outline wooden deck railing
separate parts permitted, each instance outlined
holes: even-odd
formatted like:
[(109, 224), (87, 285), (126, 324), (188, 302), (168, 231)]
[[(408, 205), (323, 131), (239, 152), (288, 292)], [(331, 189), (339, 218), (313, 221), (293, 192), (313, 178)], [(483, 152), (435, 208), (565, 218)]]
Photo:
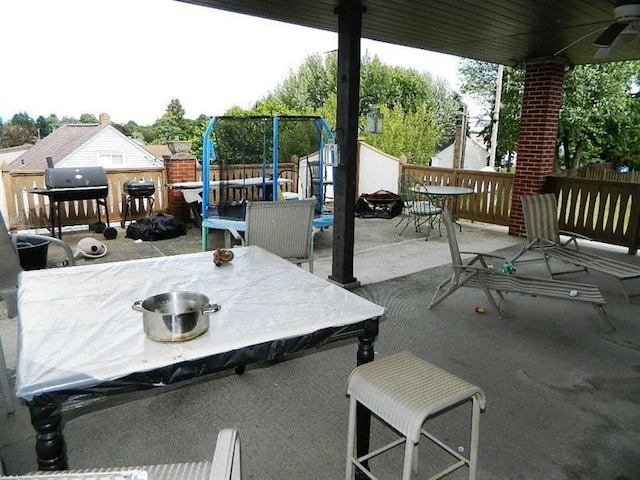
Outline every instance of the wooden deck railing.
[[(45, 188), (44, 181), (44, 171), (2, 171), (6, 196), (8, 215), (7, 221), (11, 230), (18, 230), (44, 228), (49, 227), (51, 223), (48, 198), (29, 191), (36, 188)], [(154, 207), (154, 212), (161, 212), (166, 210), (165, 167), (143, 169), (106, 169), (109, 190), (107, 201), (110, 223), (117, 223), (124, 217), (125, 197), (123, 184), (128, 180), (143, 179), (153, 181), (155, 186)], [(95, 223), (97, 219), (96, 204), (95, 200), (76, 201), (62, 202), (60, 206), (61, 225), (65, 226)], [(132, 213), (134, 218), (138, 215), (138, 211), (146, 208), (146, 201), (136, 202), (136, 207)]]
[[(561, 228), (585, 235), (595, 240), (628, 247), (629, 253), (636, 254), (640, 241), (640, 184), (570, 177), (553, 176), (547, 179), (545, 191), (555, 193), (559, 201), (559, 215)], [(409, 165), (403, 165), (401, 173), (408, 173), (428, 184), (470, 187), (476, 194), (459, 198), (451, 204), (452, 212), (457, 218), (508, 226), (514, 174), (472, 171)], [(2, 171), (9, 216), (6, 220), (12, 230), (42, 228), (50, 226), (48, 198), (28, 192), (35, 188), (44, 188), (44, 172), (28, 171)], [(123, 187), (125, 181), (135, 179), (153, 180), (155, 187), (155, 212), (167, 211), (166, 173), (163, 167), (151, 169), (106, 169), (109, 186), (108, 203), (110, 222), (118, 222), (123, 218), (125, 194)], [(94, 223), (97, 216), (95, 201), (63, 202), (61, 217), (63, 226)], [(261, 176), (261, 165), (227, 168), (226, 177), (231, 179)], [(291, 182), (283, 186), (284, 191), (297, 192), (298, 178), (293, 164), (279, 164), (280, 178), (289, 178)], [(230, 189), (229, 193), (235, 196), (246, 195), (248, 199), (257, 199), (261, 189), (257, 187), (246, 189)], [(220, 180), (220, 170), (217, 165), (210, 169), (212, 180)], [(213, 191), (211, 202), (217, 202), (218, 191)], [(145, 204), (139, 204), (137, 209), (144, 210)]]
[[(262, 177), (262, 167), (259, 163), (254, 165), (249, 165), (227, 166), (225, 176), (227, 180), (257, 177)], [(291, 180), (291, 183), (282, 184), (280, 188), (284, 191), (289, 192), (297, 192), (298, 188), (298, 184), (297, 165), (290, 163), (278, 163), (279, 178)], [(226, 191), (229, 196), (228, 201), (240, 201), (245, 194), (248, 200), (255, 200), (260, 199), (261, 187), (256, 186), (245, 189), (237, 189), (231, 188)], [(222, 174), (219, 165), (210, 166), (210, 180), (215, 181), (220, 180)], [(220, 190), (212, 190), (210, 197), (210, 204), (216, 204), (219, 200)], [(197, 180), (201, 181), (202, 177), (201, 169), (197, 169)], [(269, 176), (270, 170), (267, 174)]]
[(508, 225), (513, 185), (514, 174), (486, 172), (408, 165), (403, 165), (402, 173), (411, 175), (428, 185), (458, 186), (471, 188), (476, 194), (457, 198), (450, 206), (452, 213), (455, 217), (500, 225)]
[(628, 247), (630, 254), (636, 254), (640, 241), (640, 184), (570, 177), (554, 176), (546, 178), (545, 191), (554, 193), (558, 199), (559, 207), (559, 224), (562, 229), (585, 235), (597, 241)]

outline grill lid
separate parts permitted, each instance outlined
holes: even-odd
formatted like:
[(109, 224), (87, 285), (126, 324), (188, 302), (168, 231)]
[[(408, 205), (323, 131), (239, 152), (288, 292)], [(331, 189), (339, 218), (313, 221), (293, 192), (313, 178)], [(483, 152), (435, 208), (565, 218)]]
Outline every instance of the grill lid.
[(153, 194), (155, 191), (155, 186), (153, 181), (149, 180), (139, 179), (141, 180), (129, 180), (125, 182), (123, 186), (126, 192), (132, 195)]
[(108, 186), (107, 177), (103, 167), (83, 167), (69, 168), (59, 167), (57, 168), (46, 168), (44, 175), (45, 185), (48, 189), (61, 188), (96, 187), (104, 187)]

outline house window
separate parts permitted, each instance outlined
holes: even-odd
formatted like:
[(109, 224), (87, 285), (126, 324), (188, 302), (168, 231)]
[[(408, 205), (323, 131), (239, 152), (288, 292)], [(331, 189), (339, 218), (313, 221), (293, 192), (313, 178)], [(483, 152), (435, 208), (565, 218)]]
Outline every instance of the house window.
[(104, 152), (98, 152), (98, 157), (97, 162), (98, 166), (107, 167), (116, 167), (125, 165), (125, 159), (123, 153)]

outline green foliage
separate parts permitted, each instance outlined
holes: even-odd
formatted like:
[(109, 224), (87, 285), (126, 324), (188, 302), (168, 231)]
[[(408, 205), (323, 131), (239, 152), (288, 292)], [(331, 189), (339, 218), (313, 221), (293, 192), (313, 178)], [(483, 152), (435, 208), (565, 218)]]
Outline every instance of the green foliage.
[(39, 138), (43, 138), (50, 134), (53, 130), (52, 126), (41, 114), (36, 120), (36, 126), (38, 133)]
[[(630, 89), (638, 84), (640, 77), (640, 61), (575, 66), (568, 69), (564, 81), (557, 139), (558, 160), (566, 170), (573, 169), (586, 164), (605, 161), (640, 168), (640, 143), (638, 139), (640, 115), (640, 107)], [(524, 71), (505, 67), (504, 73), (498, 135), (497, 157), (516, 151), (522, 99), (524, 87)], [(461, 63), (462, 92), (470, 94), (487, 105), (487, 112), (493, 119), (497, 65), (472, 60), (466, 60)], [(491, 124), (482, 131), (487, 144), (491, 134)]]
[(563, 155), (561, 159), (566, 169), (574, 169), (581, 165), (603, 161), (634, 166), (640, 154), (639, 146), (637, 141), (638, 105), (631, 92), (631, 86), (637, 82), (640, 62), (619, 62), (615, 63), (573, 67), (567, 73), (565, 77), (559, 127), (559, 142), (562, 146)]
[(0, 132), (0, 148), (5, 148), (22, 145), (26, 143), (34, 143), (34, 137), (33, 132), (22, 125), (10, 123), (4, 125)]
[(84, 113), (82, 114), (81, 114), (79, 119), (79, 123), (88, 124), (94, 124), (99, 123), (99, 121), (97, 117), (93, 114), (88, 113)]
[(193, 122), (186, 121), (184, 117), (185, 111), (178, 99), (172, 99), (167, 107), (163, 116), (156, 120), (153, 125), (156, 135), (156, 141), (159, 143), (167, 143), (174, 140), (185, 140), (191, 138), (193, 131)]
[[(502, 85), (500, 114), (499, 118), (498, 141), (496, 148), (496, 155), (497, 161), (505, 155), (512, 156), (517, 149), (522, 97), (524, 85), (524, 71), (504, 66)], [(459, 72), (461, 79), (461, 93), (467, 94), (485, 106), (483, 116), (493, 119), (495, 112), (495, 101), (498, 65), (469, 59), (463, 59), (460, 64)], [(490, 147), (493, 124), (493, 120), (482, 129), (481, 134), (487, 147)]]
[[(449, 91), (444, 82), (435, 80), (428, 74), (409, 69), (386, 66), (376, 56), (363, 58), (361, 68), (359, 112), (363, 138), (388, 153), (399, 156), (403, 154), (418, 164), (427, 164), (439, 146), (448, 144), (455, 131), (456, 113), (460, 107), (460, 101), (457, 95)], [(325, 117), (330, 125), (335, 126), (337, 107), (336, 95), (337, 59), (336, 53), (323, 57), (315, 54), (306, 60), (297, 72), (291, 74), (270, 96), (263, 100), (279, 106), (280, 111), (290, 111), (299, 114), (313, 114)], [(364, 133), (366, 114), (376, 107), (384, 114), (383, 133), (377, 136)]]
[(411, 164), (422, 165), (428, 165), (432, 156), (436, 153), (441, 134), (436, 124), (436, 113), (426, 104), (422, 104), (415, 111), (405, 112), (400, 105), (396, 105), (392, 110), (383, 105), (380, 110), (384, 117), (384, 125), (382, 134), (374, 134), (364, 133), (360, 136), (368, 143), (384, 152), (397, 157), (404, 155)]
[(35, 121), (25, 112), (21, 112), (16, 114), (12, 117), (11, 124), (17, 126), (21, 126), (30, 131), (30, 132), (34, 132), (35, 128)]
[[(273, 114), (264, 115), (258, 112), (260, 108), (244, 111), (237, 106), (227, 112), (225, 116), (233, 116), (233, 118), (218, 118), (214, 127), (212, 136), (217, 156), (217, 160), (225, 164), (235, 165), (250, 164), (262, 164), (271, 165), (273, 157)], [(318, 150), (320, 143), (319, 133), (312, 119), (280, 117), (278, 127), (278, 162), (282, 163), (291, 162), (293, 157), (301, 157)]]

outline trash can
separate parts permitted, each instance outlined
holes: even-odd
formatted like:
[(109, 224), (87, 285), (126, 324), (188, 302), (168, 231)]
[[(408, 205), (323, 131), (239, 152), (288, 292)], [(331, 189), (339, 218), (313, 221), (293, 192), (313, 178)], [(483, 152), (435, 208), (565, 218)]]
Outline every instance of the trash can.
[(23, 237), (17, 236), (17, 247), (20, 264), (24, 270), (33, 270), (46, 268), (48, 248), (50, 241), (45, 239)]

